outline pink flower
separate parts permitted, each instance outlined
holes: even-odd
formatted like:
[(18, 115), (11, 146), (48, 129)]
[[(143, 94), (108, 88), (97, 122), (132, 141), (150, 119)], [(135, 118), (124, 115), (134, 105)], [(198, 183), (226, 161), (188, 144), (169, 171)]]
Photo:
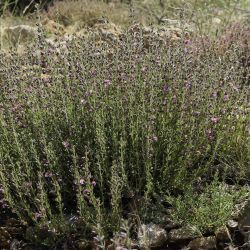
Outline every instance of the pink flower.
[(206, 130), (206, 134), (209, 140), (213, 140), (214, 138), (214, 133), (212, 129), (210, 128)]
[(83, 194), (89, 194), (91, 192), (87, 189), (84, 189), (83, 192)]
[(96, 186), (97, 182), (96, 184), (96, 181), (92, 181), (92, 185), (95, 186)]
[(107, 87), (111, 85), (112, 84), (111, 80), (104, 80), (104, 86)]
[(216, 124), (217, 123), (219, 122), (220, 118), (216, 117), (212, 117), (211, 120), (212, 122)]
[(217, 97), (217, 93), (218, 94), (215, 90), (212, 94), (213, 97)]
[(34, 214), (34, 216), (36, 220), (39, 219), (43, 216), (41, 211), (37, 212)]
[(48, 171), (46, 172), (45, 172), (44, 176), (47, 178), (51, 178), (53, 176), (52, 172)]
[(166, 83), (163, 87), (163, 92), (165, 93), (169, 92), (170, 89), (168, 85)]
[(185, 83), (185, 87), (188, 89), (189, 89), (193, 86), (192, 85), (190, 81), (186, 81)]
[(224, 101), (228, 101), (229, 99), (229, 95), (227, 94), (225, 94), (223, 98)]
[(184, 41), (184, 44), (189, 45), (191, 44), (191, 41), (187, 39), (187, 40)]
[(84, 179), (80, 179), (79, 183), (82, 185), (86, 184), (85, 183)]
[(174, 103), (178, 102), (177, 101), (177, 96), (175, 95), (174, 94), (173, 99)]
[(68, 149), (70, 145), (70, 143), (66, 140), (67, 141), (63, 141), (62, 143), (65, 149)]
[(4, 199), (1, 199), (0, 202), (0, 207), (3, 208), (1, 209), (8, 208), (8, 205)]
[(151, 141), (156, 142), (158, 141), (158, 137), (155, 135), (154, 135), (151, 137)]

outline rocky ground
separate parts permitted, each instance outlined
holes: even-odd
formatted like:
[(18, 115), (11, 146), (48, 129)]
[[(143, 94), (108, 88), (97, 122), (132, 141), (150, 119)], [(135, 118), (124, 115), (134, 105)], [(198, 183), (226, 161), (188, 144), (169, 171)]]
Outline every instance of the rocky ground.
[[(172, 250), (176, 249), (205, 250), (219, 249), (228, 250), (245, 250), (250, 249), (250, 205), (249, 200), (235, 206), (235, 211), (231, 218), (225, 225), (214, 232), (208, 232), (203, 235), (191, 227), (183, 227), (169, 218), (167, 214), (163, 215), (160, 223), (156, 224), (150, 223), (141, 225), (139, 230), (134, 237), (129, 237), (125, 230), (114, 236), (111, 241), (106, 242), (106, 249), (113, 250), (126, 250), (128, 245), (132, 249), (167, 249)], [(25, 225), (18, 220), (6, 209), (1, 209), (0, 234), (0, 249), (23, 249), (27, 250), (36, 249), (100, 249), (96, 243), (94, 234), (87, 240), (81, 238), (81, 231), (84, 224), (75, 216), (70, 216), (68, 220), (69, 225), (74, 223), (75, 231), (67, 235), (59, 236), (56, 231), (46, 229), (46, 227), (38, 229), (34, 227)], [(53, 248), (46, 245), (55, 240), (59, 238)], [(42, 240), (45, 245), (36, 245), (37, 239)]]

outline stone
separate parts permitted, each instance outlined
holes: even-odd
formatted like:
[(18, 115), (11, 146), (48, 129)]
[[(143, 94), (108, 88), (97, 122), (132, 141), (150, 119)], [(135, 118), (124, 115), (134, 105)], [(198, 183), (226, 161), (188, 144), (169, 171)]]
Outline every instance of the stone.
[(225, 226), (223, 226), (219, 228), (215, 231), (215, 235), (217, 243), (218, 246), (222, 247), (226, 244), (224, 243), (228, 243), (232, 242), (232, 239), (229, 231), (227, 227)]
[(245, 204), (244, 208), (243, 208), (238, 220), (239, 228), (240, 233), (244, 236), (245, 240), (245, 242), (250, 242), (250, 200)]
[(165, 245), (168, 239), (167, 234), (167, 233), (163, 228), (158, 225), (152, 223), (148, 224), (143, 224), (139, 230), (138, 235), (140, 247), (147, 247), (152, 248), (157, 247), (161, 247)]
[(17, 250), (22, 249), (23, 242), (16, 239), (13, 239), (10, 244), (10, 250)]
[(164, 220), (164, 229), (166, 229), (168, 231), (174, 229), (176, 229), (180, 227), (180, 224), (176, 223), (178, 222), (175, 222), (169, 218), (167, 216)]
[(53, 35), (57, 35), (61, 36), (65, 34), (66, 32), (64, 26), (58, 23), (53, 20), (51, 20), (47, 18), (42, 21), (42, 25), (44, 26), (46, 32), (47, 32)]
[(2, 32), (2, 37), (3, 41), (12, 45), (13, 46), (17, 46), (18, 44), (22, 44), (30, 42), (34, 40), (36, 36), (37, 30), (36, 28), (28, 25), (19, 25), (15, 26), (5, 27)]
[(240, 216), (242, 216), (244, 210), (247, 205), (248, 201), (245, 201), (240, 203), (235, 205), (235, 208), (232, 214), (231, 213), (232, 218), (238, 221)]
[(193, 229), (189, 227), (181, 227), (183, 228), (176, 229), (172, 229), (169, 233), (169, 241), (173, 243), (174, 242), (181, 242), (195, 239), (196, 238), (201, 236), (202, 235)]
[(188, 248), (191, 250), (209, 250), (216, 249), (216, 238), (213, 236), (209, 236), (211, 237), (201, 237), (193, 240), (188, 244)]
[(227, 223), (228, 228), (232, 230), (236, 230), (238, 227), (238, 222), (234, 220), (229, 220)]
[(239, 248), (237, 247), (235, 247), (231, 244), (228, 245), (228, 246), (223, 249), (224, 250), (239, 250)]
[(11, 240), (11, 236), (5, 228), (1, 227), (0, 228), (0, 249), (9, 248), (9, 247)]
[(101, 37), (101, 39), (107, 42), (112, 42), (117, 41), (119, 37), (122, 33), (121, 28), (114, 24), (110, 22), (97, 22), (92, 28), (92, 29), (95, 33), (95, 30)]

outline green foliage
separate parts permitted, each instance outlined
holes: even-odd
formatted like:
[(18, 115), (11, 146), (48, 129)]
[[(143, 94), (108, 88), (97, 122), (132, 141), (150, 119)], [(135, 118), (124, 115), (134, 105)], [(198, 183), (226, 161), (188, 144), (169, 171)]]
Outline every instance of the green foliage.
[(203, 233), (210, 232), (215, 232), (219, 228), (226, 224), (230, 218), (235, 208), (235, 204), (243, 200), (249, 196), (249, 189), (243, 188), (236, 189), (221, 183), (220, 183), (216, 177), (211, 184), (207, 185), (202, 193), (197, 193), (194, 189), (189, 187), (185, 193), (176, 198), (170, 196), (166, 198), (173, 206), (172, 211), (172, 216), (174, 220), (179, 222), (187, 226), (191, 225), (196, 228), (199, 232)]

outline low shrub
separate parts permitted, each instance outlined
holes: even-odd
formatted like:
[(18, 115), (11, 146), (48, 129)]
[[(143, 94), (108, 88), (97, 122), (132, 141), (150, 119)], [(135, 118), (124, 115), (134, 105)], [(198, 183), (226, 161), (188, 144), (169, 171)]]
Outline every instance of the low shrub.
[(217, 176), (212, 182), (205, 187), (202, 193), (198, 192), (191, 187), (187, 188), (187, 190), (184, 195), (181, 195), (175, 198), (170, 196), (166, 197), (166, 200), (172, 204), (172, 218), (176, 221), (187, 226), (193, 226), (195, 230), (199, 231), (202, 234), (208, 234), (214, 232), (225, 225), (232, 216), (235, 209), (235, 204), (245, 200), (249, 195), (249, 190), (246, 188), (236, 188), (232, 186), (224, 184), (218, 181)]
[[(248, 178), (249, 150), (249, 105), (248, 100), (249, 86), (243, 81), (241, 72), (247, 68), (240, 60), (244, 51), (236, 41), (222, 54), (218, 55), (216, 40), (194, 39), (163, 43), (158, 39), (156, 34), (149, 35), (149, 46), (145, 47), (142, 29), (132, 29), (111, 44), (105, 42), (97, 43), (95, 38), (75, 38), (66, 45), (54, 47), (45, 42), (40, 26), (37, 43), (29, 48), (22, 56), (14, 52), (1, 54), (0, 71), (0, 182), (7, 205), (25, 222), (51, 225), (50, 221), (56, 218), (64, 222), (66, 215), (77, 214), (87, 226), (95, 230), (101, 238), (111, 231), (115, 231), (120, 227), (125, 198), (144, 197), (144, 201), (150, 201), (154, 194), (184, 194), (188, 186), (193, 185), (200, 178), (206, 183), (210, 183), (215, 173), (219, 172), (218, 179), (232, 178), (234, 183)], [(206, 203), (206, 193), (197, 202)], [(222, 199), (229, 200), (231, 205), (231, 196), (226, 196)]]

